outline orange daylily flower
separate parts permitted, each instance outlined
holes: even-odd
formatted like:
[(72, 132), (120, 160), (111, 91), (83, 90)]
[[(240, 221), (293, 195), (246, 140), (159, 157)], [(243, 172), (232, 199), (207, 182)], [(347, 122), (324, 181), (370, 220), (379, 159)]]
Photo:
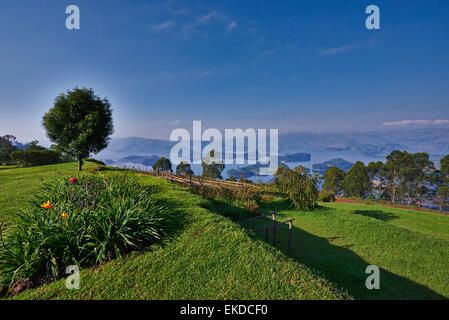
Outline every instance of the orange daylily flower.
[(64, 213), (61, 214), (62, 218), (68, 218), (68, 214), (64, 212)]
[(41, 207), (45, 208), (46, 209), (51, 209), (52, 207), (49, 200), (47, 202), (41, 205)]

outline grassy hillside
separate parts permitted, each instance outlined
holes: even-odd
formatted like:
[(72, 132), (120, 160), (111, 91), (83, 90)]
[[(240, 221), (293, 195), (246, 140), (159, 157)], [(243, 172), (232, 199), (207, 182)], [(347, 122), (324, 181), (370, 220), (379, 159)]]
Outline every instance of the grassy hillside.
[[(154, 197), (163, 201), (179, 214), (179, 228), (171, 231), (169, 237), (142, 252), (136, 252), (127, 256), (88, 270), (82, 270), (80, 290), (67, 290), (63, 280), (38, 288), (26, 291), (15, 298), (22, 299), (339, 299), (348, 297), (327, 281), (317, 276), (307, 267), (287, 257), (281, 252), (262, 242), (252, 238), (241, 227), (224, 217), (211, 212), (207, 208), (209, 203), (197, 196), (193, 195), (183, 188), (157, 178), (141, 175), (142, 182), (155, 187)], [(76, 163), (69, 163), (56, 165), (21, 169), (17, 168), (0, 170), (0, 221), (12, 223), (11, 217), (40, 187), (42, 180), (48, 180), (58, 175), (69, 176), (76, 173)], [(99, 167), (92, 163), (87, 163), (86, 170), (94, 174)], [(109, 174), (112, 170), (104, 170), (101, 174)]]
[[(320, 271), (322, 275), (340, 287), (345, 288), (354, 298), (369, 299), (437, 299), (449, 297), (449, 279), (447, 270), (449, 258), (449, 216), (364, 204), (336, 203), (322, 203), (320, 207), (312, 212), (289, 209), (288, 205), (284, 200), (267, 204), (267, 208), (281, 212), (279, 219), (294, 218), (291, 257), (310, 267)], [(364, 270), (370, 263), (380, 267), (381, 290), (366, 290), (364, 285), (367, 275)], [(287, 232), (286, 225), (283, 231), (278, 232), (280, 249), (285, 249)]]
[[(368, 204), (336, 203), (323, 203), (314, 211), (291, 210), (286, 201), (276, 200), (264, 204), (263, 209), (279, 211), (278, 221), (295, 217), (292, 232), (292, 247), (289, 255), (285, 255), (288, 231), (286, 225), (277, 230), (277, 248), (271, 247), (271, 233), (269, 243), (263, 243), (262, 235), (252, 236), (235, 222), (242, 219), (245, 212), (241, 209), (219, 202), (211, 203), (167, 181), (148, 176), (139, 176), (143, 183), (155, 186), (155, 198), (162, 200), (179, 214), (179, 227), (162, 241), (143, 252), (137, 252), (92, 269), (82, 271), (80, 291), (66, 291), (64, 280), (24, 292), (16, 298), (23, 299), (254, 299), (336, 299), (352, 297), (363, 299), (443, 299), (449, 297), (449, 281), (447, 275), (447, 263), (449, 259), (449, 216)], [(69, 176), (76, 173), (76, 163), (23, 169), (11, 168), (0, 170), (0, 221), (13, 221), (6, 216), (17, 211), (39, 188), (42, 180), (47, 180), (59, 175)], [(366, 268), (370, 263), (380, 267), (381, 290), (366, 290)], [(93, 174), (101, 167), (89, 162), (85, 168)], [(114, 170), (102, 170), (102, 174), (111, 174)], [(260, 222), (260, 226), (270, 223), (268, 219)]]

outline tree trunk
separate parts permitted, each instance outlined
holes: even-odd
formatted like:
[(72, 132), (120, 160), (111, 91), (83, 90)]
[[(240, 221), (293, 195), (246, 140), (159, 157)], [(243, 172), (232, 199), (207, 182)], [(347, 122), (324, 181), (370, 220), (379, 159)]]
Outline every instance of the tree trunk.
[(78, 170), (81, 171), (82, 169), (83, 164), (83, 160), (82, 159), (78, 159)]
[(393, 189), (392, 198), (392, 202), (394, 205), (395, 201), (396, 191), (396, 187), (394, 184)]

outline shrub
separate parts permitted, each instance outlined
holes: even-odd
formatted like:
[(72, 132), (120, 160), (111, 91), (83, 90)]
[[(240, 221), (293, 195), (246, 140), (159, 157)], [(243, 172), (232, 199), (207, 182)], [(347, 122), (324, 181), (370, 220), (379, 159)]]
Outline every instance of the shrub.
[(59, 154), (57, 152), (49, 150), (25, 150), (23, 151), (14, 151), (11, 155), (11, 159), (16, 163), (21, 166), (35, 166), (53, 164), (60, 162)]
[(335, 202), (335, 195), (333, 193), (329, 192), (322, 191), (319, 195), (318, 200), (324, 202)]
[(42, 192), (35, 197), (28, 207), (17, 215), (16, 226), (10, 230), (10, 235), (4, 238), (2, 233), (2, 244), (0, 248), (0, 268), (3, 282), (8, 281), (10, 285), (17, 285), (18, 279), (39, 283), (44, 279), (55, 280), (64, 274), (65, 266), (74, 265), (81, 267), (88, 267), (122, 255), (130, 251), (144, 247), (163, 236), (167, 222), (166, 210), (152, 198), (151, 188), (142, 186), (132, 177), (121, 175), (104, 178), (93, 176), (79, 177), (77, 181), (66, 178), (45, 186)]
[(289, 198), (291, 207), (298, 209), (313, 210), (316, 206), (319, 194), (319, 191), (317, 187), (317, 178), (315, 175), (311, 175), (306, 168), (299, 166), (292, 170), (286, 167), (280, 166), (275, 175), (275, 182), (279, 192)]
[(216, 186), (213, 187), (209, 186), (204, 186), (192, 185), (190, 188), (193, 193), (200, 195), (206, 199), (223, 201), (230, 204), (234, 205), (238, 207), (244, 208), (252, 212), (256, 213), (260, 212), (259, 208), (259, 204), (261, 201), (261, 197), (260, 193), (249, 188), (239, 187), (235, 188), (231, 188)]

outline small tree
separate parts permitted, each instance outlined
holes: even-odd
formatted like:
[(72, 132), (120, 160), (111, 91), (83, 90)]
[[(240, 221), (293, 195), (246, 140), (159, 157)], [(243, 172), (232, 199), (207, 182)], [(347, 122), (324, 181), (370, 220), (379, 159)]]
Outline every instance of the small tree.
[(78, 160), (78, 169), (82, 170), (83, 159), (87, 158), (90, 153), (97, 153), (107, 147), (110, 137), (113, 132), (113, 127), (112, 112), (110, 103), (106, 98), (102, 99), (96, 95), (92, 89), (80, 88), (74, 88), (76, 89), (67, 91), (67, 94), (62, 93), (56, 99), (53, 107), (43, 117), (43, 125), (50, 140), (56, 143), (60, 151), (77, 160)]
[(11, 153), (17, 150), (17, 147), (12, 143), (15, 143), (17, 138), (12, 135), (6, 135), (4, 136), (0, 136), (0, 164), (7, 163), (11, 162)]
[(154, 171), (160, 171), (169, 172), (173, 172), (172, 167), (170, 160), (164, 157), (160, 157), (152, 167)]
[(223, 179), (222, 175), (221, 174), (225, 168), (225, 165), (221, 162), (223, 161), (215, 159), (218, 153), (217, 154), (215, 150), (211, 150), (209, 154), (208, 161), (204, 162), (203, 160), (202, 165), (202, 176), (205, 177), (216, 179)]
[(336, 194), (341, 193), (342, 189), (342, 183), (344, 179), (346, 174), (345, 171), (339, 168), (333, 166), (328, 169), (323, 175), (324, 183), (322, 188), (324, 192), (328, 192), (334, 194)]
[(193, 170), (192, 172), (190, 163), (186, 162), (182, 161), (184, 162), (179, 163), (177, 167), (176, 168), (176, 173), (179, 174), (185, 175), (189, 175), (193, 174)]
[(365, 166), (362, 161), (357, 161), (352, 168), (348, 171), (344, 180), (343, 181), (342, 186), (345, 196), (351, 196), (355, 197), (362, 198), (366, 196), (370, 189), (370, 182), (368, 174)]
[(213, 162), (209, 164), (208, 164), (204, 162), (202, 164), (202, 176), (205, 177), (216, 179), (223, 179), (221, 174), (225, 168), (225, 165), (222, 163)]
[(39, 141), (35, 140), (28, 143), (27, 144), (28, 148), (25, 150), (30, 151), (41, 151), (46, 150), (46, 148), (38, 145)]
[(275, 174), (275, 181), (278, 191), (286, 195), (290, 201), (291, 207), (299, 209), (310, 210), (314, 209), (318, 200), (319, 192), (317, 185), (318, 180), (315, 175), (311, 175), (307, 169), (301, 166), (299, 166), (292, 170), (284, 165), (280, 165)]

